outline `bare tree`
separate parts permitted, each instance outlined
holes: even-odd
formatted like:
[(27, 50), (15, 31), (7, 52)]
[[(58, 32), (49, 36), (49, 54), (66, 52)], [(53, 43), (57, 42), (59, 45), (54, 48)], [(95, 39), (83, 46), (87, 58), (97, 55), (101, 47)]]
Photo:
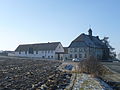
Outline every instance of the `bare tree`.
[(85, 73), (91, 74), (91, 75), (95, 77), (103, 74), (103, 72), (104, 74), (103, 69), (100, 63), (99, 64), (99, 60), (97, 60), (94, 56), (91, 56), (87, 59), (82, 61), (82, 63), (81, 61), (79, 65), (80, 71), (80, 72)]

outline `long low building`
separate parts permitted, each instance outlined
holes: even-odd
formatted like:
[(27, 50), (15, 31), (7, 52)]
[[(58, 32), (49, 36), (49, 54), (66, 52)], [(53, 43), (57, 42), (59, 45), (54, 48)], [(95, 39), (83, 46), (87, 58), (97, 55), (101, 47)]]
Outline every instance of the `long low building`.
[(16, 48), (15, 52), (15, 56), (24, 57), (38, 57), (44, 59), (55, 59), (59, 60), (63, 59), (64, 48), (63, 47), (61, 43), (59, 42), (52, 42), (50, 43), (49, 41), (48, 43), (44, 43), (34, 44), (26, 44), (20, 45)]

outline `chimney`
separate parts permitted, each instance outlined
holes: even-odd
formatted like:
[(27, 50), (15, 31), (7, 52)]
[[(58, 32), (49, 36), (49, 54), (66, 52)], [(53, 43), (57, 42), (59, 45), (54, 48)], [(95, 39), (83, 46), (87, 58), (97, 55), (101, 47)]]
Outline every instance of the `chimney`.
[(92, 36), (92, 32), (91, 27), (88, 31), (88, 35), (91, 36)]

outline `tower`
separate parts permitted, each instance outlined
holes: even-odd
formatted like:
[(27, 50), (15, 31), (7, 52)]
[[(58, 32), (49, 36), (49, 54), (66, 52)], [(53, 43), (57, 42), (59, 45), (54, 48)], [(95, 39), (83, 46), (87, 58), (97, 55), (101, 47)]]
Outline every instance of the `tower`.
[(91, 36), (92, 36), (92, 31), (91, 27), (88, 31), (88, 35)]

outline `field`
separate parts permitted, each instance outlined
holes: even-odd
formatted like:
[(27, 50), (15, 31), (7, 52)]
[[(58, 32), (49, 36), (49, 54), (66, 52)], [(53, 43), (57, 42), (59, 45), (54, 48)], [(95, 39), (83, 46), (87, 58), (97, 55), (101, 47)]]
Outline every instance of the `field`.
[(0, 56), (0, 90), (5, 90), (3, 89), (11, 90), (15, 89), (16, 90), (22, 89), (23, 90), (28, 90), (45, 89), (49, 90), (58, 89), (64, 89), (70, 82), (70, 80), (71, 74), (63, 72), (59, 70), (58, 71), (58, 66), (61, 65), (61, 62), (57, 61), (53, 61), (39, 60), (26, 59), (12, 58), (1, 58)]
[(120, 73), (120, 62), (103, 62), (102, 64), (106, 66), (110, 69), (115, 72)]
[(104, 81), (114, 88), (116, 89), (114, 90), (119, 90), (120, 88), (120, 62), (102, 62), (103, 65), (107, 68), (108, 68), (108, 72), (109, 71), (112, 73), (106, 74), (105, 75), (101, 77)]
[[(101, 76), (101, 80), (105, 81), (104, 85), (101, 85), (100, 80), (95, 79), (90, 76), (86, 74), (78, 73), (75, 72), (78, 71), (78, 63), (76, 62), (64, 62), (52, 60), (42, 60), (30, 58), (26, 58), (8, 57), (1, 57), (0, 55), (0, 90), (62, 90), (66, 88), (66, 87), (70, 88), (71, 88), (72, 86), (73, 90), (76, 88), (78, 89), (83, 88), (104, 88), (101, 86), (106, 86), (105, 82), (106, 83), (110, 85), (110, 86), (116, 90), (119, 90), (120, 84), (120, 63), (113, 62), (115, 63), (107, 62), (102, 62), (103, 65), (107, 68), (109, 68), (105, 70), (110, 71), (110, 73), (108, 73), (103, 76)], [(72, 66), (73, 67), (73, 71), (72, 68)], [(72, 84), (71, 82), (72, 80)], [(92, 80), (92, 84), (91, 82)], [(72, 73), (71, 71), (72, 70)], [(69, 86), (70, 84), (70, 87)]]

